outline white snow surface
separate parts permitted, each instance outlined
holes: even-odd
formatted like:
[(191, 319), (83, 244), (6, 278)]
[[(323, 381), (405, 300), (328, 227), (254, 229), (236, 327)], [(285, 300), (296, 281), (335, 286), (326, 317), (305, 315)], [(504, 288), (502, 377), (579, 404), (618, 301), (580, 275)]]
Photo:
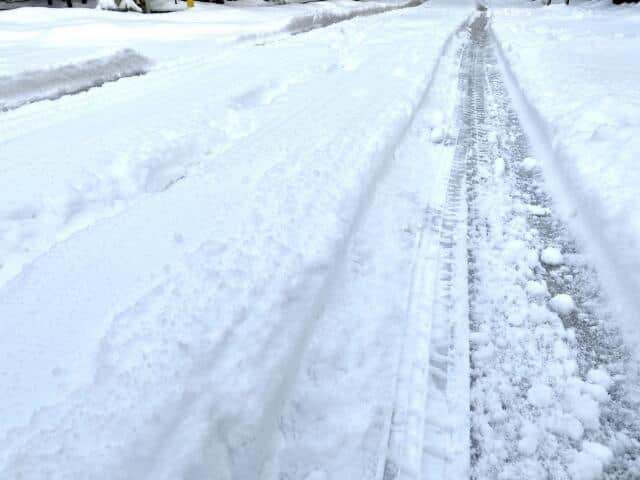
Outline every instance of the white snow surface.
[[(516, 3), (494, 0), (492, 26), (500, 43), (499, 51), (506, 61), (506, 71), (514, 75), (513, 94), (521, 95), (519, 111), (532, 138), (534, 150), (559, 209), (595, 260), (607, 291), (619, 304), (619, 324), (635, 352), (640, 352), (640, 330), (636, 329), (640, 283), (640, 173), (640, 60), (640, 8), (636, 5), (613, 6), (608, 2), (572, 2), (570, 9), (559, 2), (549, 7), (532, 7), (530, 2)], [(527, 161), (526, 168), (535, 168), (535, 161)]]
[[(445, 179), (452, 147), (424, 141), (431, 154), (405, 155), (404, 165), (381, 191), (379, 218), (368, 219), (366, 212), (401, 140), (406, 136), (447, 42), (469, 13), (468, 5), (432, 2), (418, 7), (350, 21), (276, 41), (229, 43), (222, 49), (206, 41), (221, 34), (210, 26), (219, 19), (208, 9), (186, 21), (160, 16), (155, 24), (143, 17), (106, 12), (18, 10), (3, 14), (1, 36), (12, 35), (13, 46), (2, 43), (3, 74), (70, 64), (127, 45), (139, 37), (136, 49), (157, 63), (147, 75), (122, 79), (76, 95), (30, 104), (2, 114), (0, 137), (0, 244), (2, 264), (0, 271), (0, 478), (254, 478), (282, 467), (314, 478), (350, 478), (368, 471), (385, 439), (381, 422), (392, 403), (395, 368), (391, 353), (397, 354), (403, 331), (404, 291), (394, 281), (410, 283), (413, 246), (425, 204), (438, 203), (443, 190), (425, 189), (420, 179)], [(310, 431), (294, 457), (313, 459), (302, 467), (288, 460), (286, 438), (272, 442), (280, 412), (298, 412), (298, 403), (282, 405), (289, 393), (302, 397), (329, 373), (330, 385), (360, 385), (332, 399), (332, 413), (344, 409), (330, 439)], [(244, 31), (276, 31), (296, 20), (286, 8), (281, 17), (266, 8), (233, 16), (242, 19)], [(332, 304), (333, 285), (346, 275), (363, 281), (368, 290), (353, 282), (352, 311), (365, 302), (371, 316), (352, 316), (343, 301)], [(316, 366), (305, 363), (305, 346), (317, 325), (328, 340)], [(456, 98), (441, 94), (442, 127), (450, 118)], [(299, 368), (310, 374), (311, 383), (291, 392)], [(74, 48), (77, 32), (96, 42)], [(359, 339), (349, 350), (332, 348), (353, 338)], [(56, 42), (67, 45), (44, 62)], [(360, 225), (373, 234), (357, 236)], [(432, 159), (412, 166), (407, 160)], [(33, 31), (16, 26), (33, 24)]]
[(332, 0), (302, 4), (276, 5), (272, 2), (240, 0), (221, 5), (199, 2), (191, 9), (177, 12), (148, 15), (137, 15), (97, 9), (73, 9), (21, 8), (3, 12), (0, 18), (0, 76), (10, 76), (26, 71), (46, 69), (109, 56), (123, 49), (133, 49), (160, 64), (164, 62), (189, 64), (225, 54), (228, 44), (241, 42), (255, 43), (327, 25), (361, 15), (366, 15), (417, 4), (412, 0), (374, 0), (368, 1)]

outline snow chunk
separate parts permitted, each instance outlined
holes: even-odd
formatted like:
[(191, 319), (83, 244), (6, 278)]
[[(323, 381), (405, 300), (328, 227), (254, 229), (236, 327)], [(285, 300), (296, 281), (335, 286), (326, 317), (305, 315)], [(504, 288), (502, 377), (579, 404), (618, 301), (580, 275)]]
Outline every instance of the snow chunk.
[(541, 262), (547, 265), (552, 266), (558, 266), (562, 264), (564, 260), (561, 250), (555, 247), (548, 247), (541, 251), (540, 258)]
[(549, 428), (554, 433), (567, 436), (568, 437), (575, 441), (580, 440), (584, 433), (584, 428), (581, 422), (573, 415), (566, 413), (560, 413), (559, 415), (554, 417), (550, 423)]
[(475, 345), (486, 345), (490, 343), (490, 339), (488, 334), (489, 333), (481, 331), (477, 331), (479, 332), (471, 332), (470, 335), (470, 342)]
[(518, 442), (518, 451), (523, 455), (528, 456), (532, 456), (536, 452), (538, 444), (539, 430), (535, 425), (530, 422), (527, 422), (522, 425), (521, 430), (521, 438)]
[(587, 375), (587, 379), (590, 383), (602, 386), (605, 390), (609, 390), (613, 382), (612, 377), (604, 370), (599, 368), (597, 369), (591, 369)]
[(494, 164), (495, 174), (500, 177), (504, 176), (505, 170), (505, 162), (503, 158), (498, 156), (495, 160)]
[(583, 451), (596, 458), (602, 462), (603, 466), (607, 466), (611, 462), (613, 458), (613, 454), (610, 448), (602, 444), (585, 440), (582, 444)]
[(521, 161), (521, 169), (527, 172), (531, 172), (538, 169), (539, 167), (539, 162), (535, 159), (531, 157), (527, 157)]
[(527, 209), (529, 214), (536, 216), (545, 216), (550, 215), (550, 211), (548, 208), (537, 205), (527, 205)]
[(549, 386), (542, 384), (534, 384), (529, 390), (527, 396), (528, 399), (531, 404), (537, 407), (543, 407), (547, 406), (551, 404), (553, 400), (553, 390)]
[(588, 394), (583, 393), (584, 389), (584, 382), (578, 378), (575, 377), (568, 380), (568, 387), (564, 394), (565, 395), (564, 402), (565, 409), (578, 419), (586, 429), (590, 429), (594, 430), (599, 428), (600, 422), (599, 423), (600, 410), (598, 402)]
[(583, 392), (589, 394), (592, 398), (600, 403), (603, 403), (609, 400), (609, 396), (606, 389), (601, 385), (595, 384), (585, 383), (582, 388)]
[(558, 294), (551, 299), (549, 303), (549, 307), (555, 312), (562, 316), (567, 315), (576, 310), (576, 306), (571, 296), (567, 294)]
[(571, 464), (569, 465), (568, 470), (570, 477), (574, 480), (596, 480), (600, 479), (603, 473), (603, 465), (601, 461), (596, 458), (592, 457), (586, 452), (581, 451), (576, 453)]
[(583, 441), (582, 446), (582, 451), (575, 454), (573, 461), (569, 466), (569, 473), (574, 480), (596, 480), (601, 478), (604, 469), (611, 461), (613, 457), (612, 451), (606, 446), (595, 442)]
[(528, 281), (525, 289), (528, 296), (532, 298), (544, 298), (549, 294), (547, 288), (546, 283), (543, 281), (540, 282), (536, 281)]
[(445, 131), (443, 127), (435, 127), (431, 130), (430, 139), (432, 143), (434, 143), (438, 144), (443, 142), (445, 137)]

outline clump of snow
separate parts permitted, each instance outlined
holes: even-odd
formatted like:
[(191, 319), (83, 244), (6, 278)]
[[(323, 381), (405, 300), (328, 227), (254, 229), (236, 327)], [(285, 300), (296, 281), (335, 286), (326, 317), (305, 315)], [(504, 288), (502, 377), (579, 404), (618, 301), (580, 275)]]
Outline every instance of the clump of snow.
[(587, 375), (587, 379), (590, 383), (602, 386), (605, 390), (609, 390), (613, 383), (612, 379), (608, 372), (600, 368), (596, 368), (589, 371)]
[(545, 216), (550, 214), (550, 209), (545, 207), (542, 207), (538, 205), (527, 205), (527, 209), (529, 213), (529, 214), (537, 216)]
[(476, 332), (471, 332), (470, 335), (470, 342), (475, 345), (486, 345), (490, 343), (490, 338), (487, 332), (483, 331), (480, 331)]
[(571, 296), (567, 294), (556, 294), (549, 302), (549, 307), (555, 312), (563, 316), (568, 315), (576, 310), (576, 306)]
[(528, 281), (525, 288), (528, 296), (532, 298), (537, 298), (537, 299), (546, 297), (549, 293), (545, 281), (535, 281), (531, 280), (533, 281)]
[(570, 438), (575, 441), (580, 440), (584, 433), (584, 428), (581, 422), (573, 415), (569, 413), (559, 412), (551, 416), (549, 428), (552, 432), (569, 437)]
[(439, 126), (432, 128), (430, 135), (430, 139), (432, 143), (441, 143), (444, 141), (445, 135), (445, 129), (442, 127)]
[(494, 164), (495, 174), (500, 177), (504, 175), (505, 171), (505, 162), (503, 158), (498, 156), (495, 160)]
[(609, 400), (609, 396), (606, 389), (601, 385), (593, 384), (589, 383), (585, 383), (582, 387), (582, 391), (591, 396), (595, 400), (601, 404)]
[(582, 444), (582, 451), (576, 453), (572, 462), (569, 466), (569, 472), (573, 480), (596, 480), (602, 477), (604, 468), (610, 463), (613, 457), (612, 451), (606, 446), (598, 443), (584, 440)]
[(540, 258), (541, 262), (547, 265), (552, 266), (558, 266), (562, 264), (564, 260), (561, 250), (555, 247), (548, 247), (541, 251)]
[(553, 402), (553, 389), (546, 385), (539, 383), (535, 383), (529, 390), (527, 394), (527, 398), (531, 404), (537, 407), (545, 407), (549, 405)]
[(538, 169), (539, 167), (539, 162), (535, 159), (531, 157), (527, 157), (521, 161), (521, 169), (527, 172), (532, 172)]
[(599, 428), (600, 407), (599, 402), (592, 397), (589, 393), (585, 391), (585, 382), (576, 376), (568, 379), (566, 387), (563, 393), (564, 407), (566, 412), (576, 417), (587, 430), (595, 430)]
[(528, 456), (532, 456), (536, 451), (538, 445), (539, 437), (539, 429), (533, 423), (529, 422), (524, 422), (521, 428), (520, 435), (522, 436), (518, 442), (518, 451), (523, 455)]

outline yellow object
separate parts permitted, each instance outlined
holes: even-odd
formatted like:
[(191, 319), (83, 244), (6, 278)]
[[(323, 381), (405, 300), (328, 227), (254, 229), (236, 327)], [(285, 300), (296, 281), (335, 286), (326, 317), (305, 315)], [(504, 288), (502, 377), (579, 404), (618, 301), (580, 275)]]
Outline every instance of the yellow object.
[(189, 8), (193, 8), (194, 6), (194, 0), (187, 0), (187, 7)]

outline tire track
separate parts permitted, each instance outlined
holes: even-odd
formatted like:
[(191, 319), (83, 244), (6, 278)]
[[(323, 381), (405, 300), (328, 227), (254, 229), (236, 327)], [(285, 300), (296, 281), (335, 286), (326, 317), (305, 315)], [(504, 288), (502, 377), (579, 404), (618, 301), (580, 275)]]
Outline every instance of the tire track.
[[(637, 371), (629, 364), (621, 336), (611, 325), (611, 309), (593, 267), (555, 211), (536, 160), (528, 157), (531, 148), (510, 101), (497, 65), (486, 15), (480, 16), (473, 27), (474, 60), (470, 72), (470, 108), (473, 140), (468, 159), (468, 187), (470, 247), (469, 254), (472, 384), (472, 478), (598, 478), (619, 479), (634, 478), (634, 464), (640, 444), (638, 420), (630, 413), (637, 409)], [(564, 258), (557, 261), (545, 260), (542, 250), (547, 247), (559, 248)], [(570, 295), (566, 309), (558, 306), (558, 295)]]
[[(466, 206), (463, 200), (465, 169), (464, 149), (458, 148), (464, 130), (457, 124), (458, 140), (450, 138), (444, 142), (457, 144), (454, 156), (442, 184), (443, 197), (437, 207), (428, 209), (417, 244), (417, 253), (414, 261), (413, 282), (408, 301), (408, 324), (399, 371), (396, 397), (390, 419), (386, 458), (380, 475), (383, 480), (432, 478), (465, 478), (469, 466), (457, 456), (468, 457), (468, 427), (466, 423), (468, 408), (468, 341), (466, 303)], [(463, 63), (468, 56), (467, 22), (456, 31), (456, 42), (448, 47), (447, 62), (434, 76), (436, 84), (444, 85), (450, 81), (442, 70), (458, 71), (461, 58)]]

